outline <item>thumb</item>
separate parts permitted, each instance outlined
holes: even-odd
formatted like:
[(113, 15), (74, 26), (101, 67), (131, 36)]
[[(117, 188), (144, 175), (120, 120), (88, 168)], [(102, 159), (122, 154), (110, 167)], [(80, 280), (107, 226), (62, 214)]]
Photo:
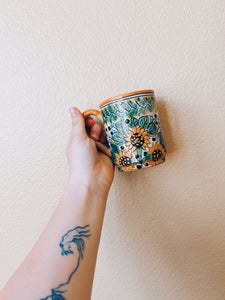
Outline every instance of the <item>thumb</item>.
[(81, 113), (79, 109), (75, 107), (71, 107), (70, 110), (71, 117), (72, 123), (71, 135), (73, 139), (80, 140), (82, 140), (86, 138), (87, 136), (87, 134), (85, 126), (85, 120), (82, 113)]

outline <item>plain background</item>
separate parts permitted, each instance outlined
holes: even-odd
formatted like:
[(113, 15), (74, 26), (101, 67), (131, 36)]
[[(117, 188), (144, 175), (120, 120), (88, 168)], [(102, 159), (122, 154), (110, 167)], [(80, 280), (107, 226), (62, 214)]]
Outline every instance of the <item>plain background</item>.
[(30, 250), (47, 223), (63, 192), (68, 176), (67, 160), (65, 154), (71, 123), (68, 110), (70, 106), (78, 106), (81, 110), (98, 107), (98, 103), (111, 96), (141, 89), (154, 89), (158, 105), (162, 128), (168, 151), (165, 164), (126, 175), (116, 171), (115, 178), (108, 200), (96, 269), (92, 300), (103, 300), (225, 300), (225, 170), (224, 165), (225, 127), (224, 90), (225, 60), (225, 4), (223, 0), (154, 1), (150, 0), (129, 1), (77, 0), (54, 1), (50, 0), (0, 0), (0, 93), (1, 105), (0, 114), (1, 142), (0, 193), (0, 233), (1, 237), (0, 256), (0, 282), (2, 287), (22, 261)]

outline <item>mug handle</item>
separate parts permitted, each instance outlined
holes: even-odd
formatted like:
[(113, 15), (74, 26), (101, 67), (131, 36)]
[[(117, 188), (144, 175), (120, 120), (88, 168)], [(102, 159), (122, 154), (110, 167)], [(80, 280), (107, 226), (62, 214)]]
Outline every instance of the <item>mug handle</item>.
[[(87, 109), (89, 110), (85, 110), (83, 113), (84, 118), (86, 118), (91, 115), (93, 115), (97, 117), (103, 122), (102, 118), (101, 113), (99, 110), (93, 109)], [(112, 156), (110, 151), (108, 147), (107, 147), (101, 143), (97, 141), (95, 141), (96, 143), (97, 148), (100, 150), (109, 157), (111, 158)]]

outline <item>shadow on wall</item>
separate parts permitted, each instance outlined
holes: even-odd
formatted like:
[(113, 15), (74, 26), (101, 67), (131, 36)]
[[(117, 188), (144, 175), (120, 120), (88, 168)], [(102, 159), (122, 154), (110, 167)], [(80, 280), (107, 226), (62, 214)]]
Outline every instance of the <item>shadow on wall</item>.
[[(171, 125), (171, 120), (169, 119), (167, 103), (162, 99), (164, 98), (158, 98), (156, 102), (159, 114), (160, 122), (164, 139), (166, 144), (167, 152), (167, 156), (173, 153), (177, 150), (178, 146), (177, 143), (179, 142), (174, 138), (175, 133), (173, 133)], [(170, 118), (173, 118), (174, 122), (176, 119), (176, 111), (175, 109), (171, 111), (174, 113), (170, 115)], [(179, 131), (177, 129), (176, 132), (176, 136), (177, 140), (179, 138), (178, 135)]]
[[(128, 241), (128, 245), (133, 245), (134, 250), (132, 253), (134, 261), (140, 253), (146, 259), (140, 260), (135, 270), (137, 277), (144, 282), (147, 288), (150, 284), (151, 273), (143, 275), (143, 270), (152, 270), (152, 265), (159, 264), (161, 270), (165, 270), (162, 278), (171, 278), (173, 286), (173, 294), (165, 296), (166, 299), (172, 299), (176, 292), (187, 291), (186, 299), (204, 299), (224, 299), (225, 267), (225, 246), (224, 242), (217, 233), (217, 226), (205, 219), (205, 213), (200, 207), (198, 215), (198, 210), (186, 204), (186, 195), (182, 194), (183, 190), (173, 193), (173, 188), (168, 189), (165, 185), (165, 181), (177, 156), (182, 150), (182, 144), (178, 143), (181, 140), (180, 133), (176, 119), (176, 108), (167, 103), (162, 98), (157, 101), (157, 103), (162, 130), (167, 149), (167, 154), (165, 163), (153, 168), (148, 168), (144, 169), (139, 172), (123, 173), (118, 172), (115, 193), (115, 199), (117, 199), (117, 209), (119, 212), (119, 221), (122, 225), (125, 231), (129, 231), (130, 235), (128, 234), (123, 237), (126, 239), (132, 239), (136, 242)], [(172, 131), (171, 123), (176, 130), (176, 132)], [(176, 208), (172, 205), (179, 203)], [(164, 182), (160, 179), (164, 177)], [(120, 192), (125, 189), (123, 194)]]

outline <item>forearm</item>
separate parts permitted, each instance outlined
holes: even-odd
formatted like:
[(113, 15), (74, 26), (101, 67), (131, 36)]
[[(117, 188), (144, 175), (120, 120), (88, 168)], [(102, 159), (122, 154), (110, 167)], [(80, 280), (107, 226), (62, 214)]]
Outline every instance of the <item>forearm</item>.
[(0, 295), (0, 299), (9, 300), (18, 299), (53, 299), (52, 295), (55, 293), (61, 295), (62, 299), (76, 299), (83, 300), (90, 299), (97, 254), (108, 193), (107, 189), (103, 189), (93, 185), (84, 187), (80, 182), (76, 181), (67, 185), (64, 194), (48, 224), (34, 247), (25, 260), (11, 279), (7, 284)]

